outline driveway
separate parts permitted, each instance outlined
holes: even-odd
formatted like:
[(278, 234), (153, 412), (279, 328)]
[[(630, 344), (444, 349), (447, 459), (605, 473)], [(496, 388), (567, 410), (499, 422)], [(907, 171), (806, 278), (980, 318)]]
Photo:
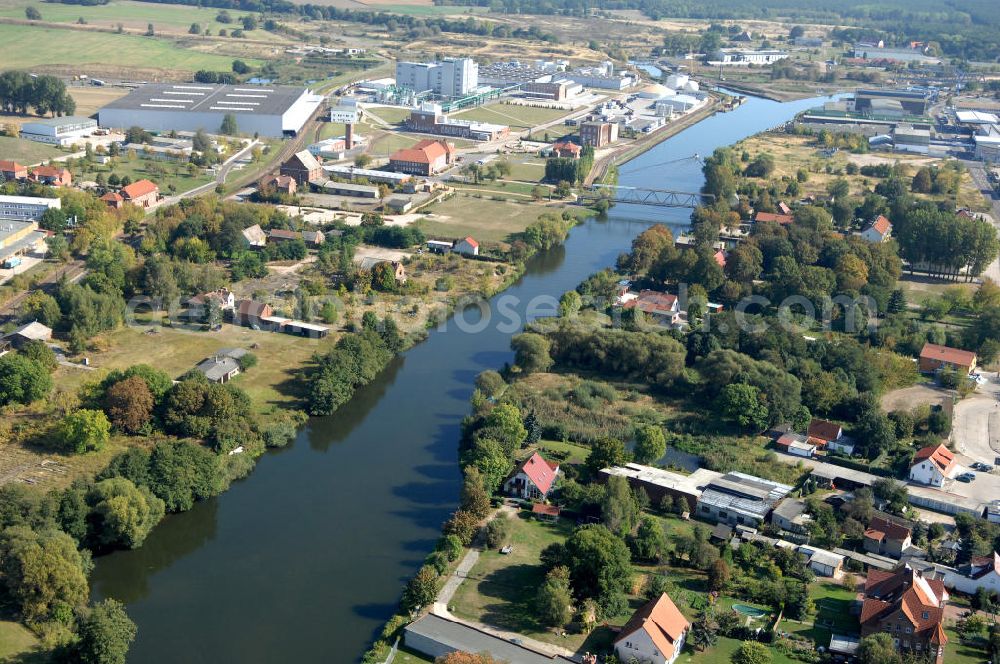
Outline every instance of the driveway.
[(954, 405), (952, 439), (956, 451), (974, 461), (995, 465), (995, 460), (1000, 454), (1000, 399), (1000, 388), (995, 375), (991, 375), (988, 382), (979, 386), (976, 392)]

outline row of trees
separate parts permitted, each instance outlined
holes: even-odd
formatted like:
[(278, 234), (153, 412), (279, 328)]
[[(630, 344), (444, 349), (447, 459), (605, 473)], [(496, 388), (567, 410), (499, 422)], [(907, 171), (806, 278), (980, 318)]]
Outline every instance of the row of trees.
[(64, 82), (54, 76), (48, 75), (33, 76), (24, 71), (10, 70), (0, 73), (0, 108), (6, 113), (27, 114), (30, 107), (38, 115), (72, 115), (76, 109), (75, 102), (68, 92)]

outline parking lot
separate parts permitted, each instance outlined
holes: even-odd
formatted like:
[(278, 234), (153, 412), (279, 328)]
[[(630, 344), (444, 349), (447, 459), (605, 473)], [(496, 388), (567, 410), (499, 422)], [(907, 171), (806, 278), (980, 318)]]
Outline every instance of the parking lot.
[(976, 392), (954, 406), (952, 438), (955, 451), (972, 461), (994, 465), (1000, 454), (1000, 388), (995, 375), (990, 375), (988, 381), (980, 385)]

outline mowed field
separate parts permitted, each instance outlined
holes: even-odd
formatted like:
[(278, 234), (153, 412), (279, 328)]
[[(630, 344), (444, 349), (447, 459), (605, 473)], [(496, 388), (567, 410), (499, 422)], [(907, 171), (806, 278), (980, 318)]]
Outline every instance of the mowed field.
[(458, 119), (508, 125), (513, 129), (527, 129), (556, 120), (572, 113), (566, 110), (503, 104), (493, 104), (455, 113), (452, 116)]
[[(187, 33), (192, 23), (198, 23), (201, 28), (210, 28), (215, 35), (220, 28), (232, 29), (235, 24), (222, 24), (214, 21), (219, 9), (140, 2), (118, 1), (104, 5), (90, 6), (42, 2), (35, 0), (0, 0), (0, 18), (25, 19), (25, 9), (30, 6), (35, 7), (41, 14), (43, 22), (76, 23), (81, 17), (90, 25), (115, 28), (120, 22), (127, 29), (140, 29), (144, 31), (148, 23), (153, 23), (156, 29)], [(280, 39), (273, 34), (259, 30), (247, 35), (262, 39)], [(228, 10), (234, 20), (245, 13), (238, 10)]]
[[(0, 25), (0, 43), (3, 47), (2, 67), (7, 68), (28, 68), (43, 65), (119, 65), (125, 63), (133, 67), (194, 71), (201, 69), (227, 71), (231, 69), (233, 57), (206, 53), (180, 47), (173, 42), (134, 35), (81, 31), (18, 25)], [(249, 65), (259, 65), (257, 61), (247, 59)]]
[[(12, 160), (27, 166), (46, 160), (67, 154), (53, 146), (23, 139), (6, 136), (0, 136), (0, 159), (7, 160)], [(0, 122), (6, 122), (5, 116), (0, 116)]]
[(472, 195), (471, 191), (466, 190), (444, 202), (435, 204), (425, 209), (432, 213), (418, 221), (418, 226), (428, 237), (456, 239), (471, 235), (479, 240), (502, 242), (509, 241), (512, 234), (521, 232), (547, 210), (543, 204), (531, 202), (526, 198), (524, 202), (514, 202), (510, 200), (492, 200), (489, 189), (478, 192), (481, 198)]

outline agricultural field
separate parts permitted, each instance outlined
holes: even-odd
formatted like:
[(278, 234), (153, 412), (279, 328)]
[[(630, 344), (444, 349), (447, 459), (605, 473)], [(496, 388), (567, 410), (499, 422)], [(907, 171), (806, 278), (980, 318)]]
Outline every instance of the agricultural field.
[[(0, 28), (0, 40), (5, 50), (5, 68), (29, 68), (45, 65), (70, 65), (85, 71), (89, 65), (101, 67), (126, 63), (135, 68), (153, 68), (163, 70), (182, 70), (191, 72), (201, 69), (230, 71), (234, 56), (212, 54), (190, 49), (170, 41), (131, 34), (120, 34), (74, 30), (70, 33), (64, 29), (2, 24)], [(261, 63), (250, 58), (247, 63), (255, 66)]]
[[(16, 161), (24, 165), (33, 165), (42, 161), (66, 155), (67, 153), (53, 146), (24, 139), (7, 136), (0, 136), (0, 159)], [(0, 124), (8, 122), (7, 116), (0, 116)]]
[[(200, 27), (211, 29), (216, 35), (221, 28), (231, 29), (234, 25), (215, 22), (218, 9), (184, 6), (182, 10), (178, 6), (144, 2), (116, 1), (103, 5), (88, 6), (84, 5), (38, 2), (30, 0), (0, 0), (0, 18), (25, 19), (25, 9), (30, 6), (37, 8), (44, 23), (67, 23), (76, 24), (81, 17), (90, 25), (105, 28), (115, 28), (120, 22), (127, 29), (144, 31), (149, 23), (153, 23), (157, 30), (187, 33), (192, 23), (198, 23)], [(253, 38), (275, 40), (279, 38), (273, 34), (261, 30), (252, 34)], [(243, 14), (237, 10), (230, 10), (234, 20)]]
[(498, 103), (478, 107), (454, 113), (452, 117), (459, 119), (509, 125), (512, 130), (530, 129), (560, 119), (572, 113), (562, 109), (555, 109)]

